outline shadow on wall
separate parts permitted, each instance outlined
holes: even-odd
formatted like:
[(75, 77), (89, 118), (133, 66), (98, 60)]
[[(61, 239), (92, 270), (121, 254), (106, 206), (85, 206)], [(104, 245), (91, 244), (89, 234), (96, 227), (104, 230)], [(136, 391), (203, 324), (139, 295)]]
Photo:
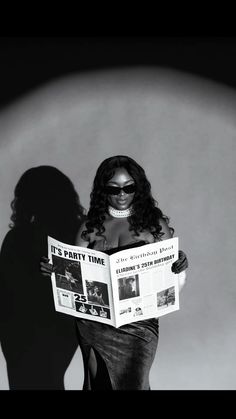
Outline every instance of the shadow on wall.
[(47, 166), (40, 166), (29, 169), (22, 175), (15, 188), (12, 204), (11, 228), (3, 241), (0, 257), (0, 291), (2, 298), (0, 317), (0, 332), (1, 346), (6, 362), (10, 390), (29, 389), (64, 389), (64, 375), (78, 346), (75, 319), (71, 317), (55, 311), (50, 278), (45, 278), (41, 273), (39, 263), (41, 257), (48, 254), (47, 247), (47, 236), (49, 235), (70, 244), (74, 244), (77, 231), (84, 218), (84, 209), (80, 204), (79, 197), (70, 179), (55, 167)]

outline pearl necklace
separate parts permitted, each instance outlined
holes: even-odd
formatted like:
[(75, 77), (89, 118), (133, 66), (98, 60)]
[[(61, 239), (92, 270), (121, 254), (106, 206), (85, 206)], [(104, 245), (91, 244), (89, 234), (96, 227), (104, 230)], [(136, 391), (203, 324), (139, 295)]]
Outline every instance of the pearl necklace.
[(109, 215), (110, 215), (115, 218), (123, 218), (128, 217), (134, 214), (134, 210), (133, 207), (127, 208), (129, 209), (122, 210), (118, 210), (112, 207), (113, 206), (108, 206), (108, 211)]

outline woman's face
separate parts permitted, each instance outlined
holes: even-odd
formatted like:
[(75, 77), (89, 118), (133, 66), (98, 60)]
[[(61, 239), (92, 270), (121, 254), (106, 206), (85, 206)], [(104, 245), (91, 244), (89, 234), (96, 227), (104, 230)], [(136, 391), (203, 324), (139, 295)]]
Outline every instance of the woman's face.
[[(131, 206), (135, 193), (136, 192), (130, 193), (126, 193), (122, 188), (117, 195), (111, 194), (108, 195), (108, 201), (110, 205), (114, 208), (118, 210), (123, 210), (127, 209)], [(135, 183), (134, 180), (129, 174), (125, 168), (117, 168), (112, 178), (108, 181), (106, 186), (111, 186), (119, 188), (121, 188), (125, 186), (131, 185)]]

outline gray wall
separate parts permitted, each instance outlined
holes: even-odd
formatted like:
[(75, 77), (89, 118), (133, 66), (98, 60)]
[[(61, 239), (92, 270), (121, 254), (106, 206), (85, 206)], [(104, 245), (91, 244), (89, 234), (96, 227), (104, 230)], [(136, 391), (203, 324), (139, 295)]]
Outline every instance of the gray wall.
[[(234, 181), (235, 177), (236, 125), (235, 121), (236, 95), (235, 91), (207, 80), (165, 69), (136, 68), (105, 72), (94, 72), (57, 80), (34, 91), (4, 110), (0, 115), (0, 136), (1, 140), (0, 167), (0, 240), (2, 241), (8, 229), (10, 206), (15, 185), (23, 172), (30, 167), (42, 164), (54, 165), (70, 177), (77, 189), (84, 206), (88, 206), (91, 186), (96, 169), (103, 159), (115, 154), (126, 154), (134, 158), (143, 166), (152, 185), (153, 193), (162, 209), (170, 218), (176, 234), (180, 239), (180, 247), (186, 251), (189, 257), (188, 282), (180, 296), (180, 310), (160, 319), (159, 346), (151, 373), (151, 389), (236, 389), (235, 337), (236, 311), (235, 253), (236, 246), (235, 223), (236, 191)], [(65, 376), (66, 389), (81, 389), (83, 377), (81, 354), (77, 351)], [(5, 361), (0, 352), (0, 389), (8, 389)]]

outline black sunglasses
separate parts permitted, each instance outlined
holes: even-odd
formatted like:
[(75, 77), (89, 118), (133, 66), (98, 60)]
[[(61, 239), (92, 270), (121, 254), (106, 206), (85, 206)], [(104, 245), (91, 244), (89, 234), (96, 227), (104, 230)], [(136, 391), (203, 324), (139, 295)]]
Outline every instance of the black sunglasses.
[(125, 186), (121, 188), (122, 187), (110, 186), (105, 186), (105, 190), (106, 194), (111, 195), (118, 195), (120, 194), (122, 190), (127, 194), (131, 194), (135, 192), (136, 190), (136, 186), (133, 182), (133, 184)]

